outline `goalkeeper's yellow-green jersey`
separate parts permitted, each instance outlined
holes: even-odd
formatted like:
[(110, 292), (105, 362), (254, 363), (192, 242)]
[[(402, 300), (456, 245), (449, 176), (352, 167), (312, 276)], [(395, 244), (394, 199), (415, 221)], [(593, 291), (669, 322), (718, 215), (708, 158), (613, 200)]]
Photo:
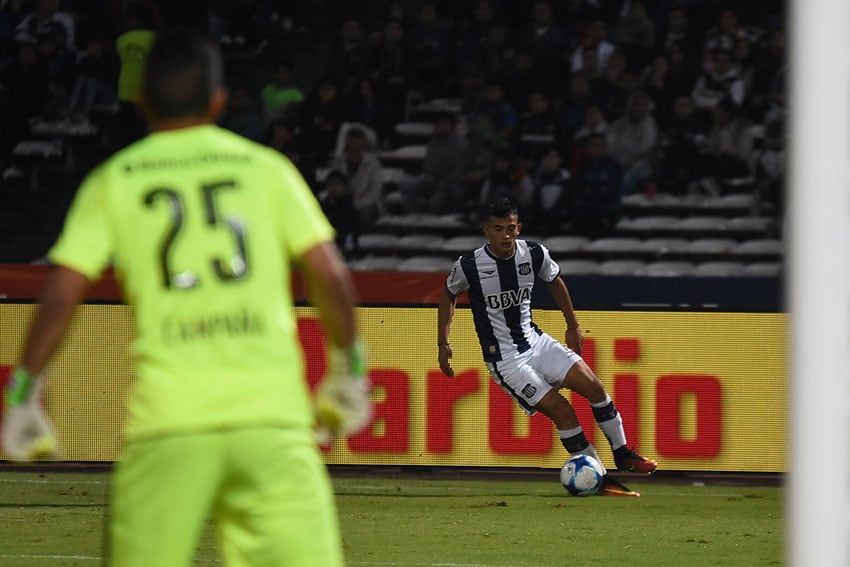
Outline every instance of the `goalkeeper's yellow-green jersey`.
[(292, 306), (289, 263), (317, 244), (333, 240), (333, 230), (297, 169), (281, 154), (211, 124), (151, 134), (111, 157), (88, 175), (79, 188), (58, 241), (48, 254), (51, 262), (76, 270), (94, 281), (111, 264), (135, 318), (134, 360), (137, 380), (129, 400), (128, 438), (220, 428), (260, 425), (310, 426), (312, 415)]

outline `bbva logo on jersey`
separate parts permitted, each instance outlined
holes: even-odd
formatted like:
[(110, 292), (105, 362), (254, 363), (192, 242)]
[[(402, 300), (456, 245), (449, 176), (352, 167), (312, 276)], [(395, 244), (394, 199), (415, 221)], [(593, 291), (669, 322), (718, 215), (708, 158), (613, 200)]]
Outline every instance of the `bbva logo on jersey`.
[(493, 309), (505, 309), (518, 306), (525, 301), (530, 301), (531, 295), (532, 287), (522, 287), (522, 288), (503, 291), (497, 294), (487, 294), (485, 298), (488, 308)]

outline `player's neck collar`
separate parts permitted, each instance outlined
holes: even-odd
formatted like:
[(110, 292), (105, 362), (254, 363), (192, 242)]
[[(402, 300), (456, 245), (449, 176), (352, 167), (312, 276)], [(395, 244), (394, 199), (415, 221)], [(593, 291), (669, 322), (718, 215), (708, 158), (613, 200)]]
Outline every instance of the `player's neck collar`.
[(492, 251), (490, 247), (489, 243), (485, 244), (484, 249), (487, 254), (492, 258), (496, 260), (500, 260), (504, 261), (506, 260), (510, 260), (516, 255), (517, 249), (516, 240), (514, 246), (512, 253), (508, 257), (503, 257), (499, 256)]

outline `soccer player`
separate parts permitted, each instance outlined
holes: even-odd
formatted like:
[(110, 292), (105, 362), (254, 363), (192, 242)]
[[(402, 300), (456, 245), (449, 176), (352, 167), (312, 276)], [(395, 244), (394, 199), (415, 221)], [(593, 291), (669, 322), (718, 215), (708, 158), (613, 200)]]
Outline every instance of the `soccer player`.
[[(469, 255), (461, 256), (454, 265), (439, 300), (437, 339), (440, 369), (451, 378), (454, 374), (450, 362), (452, 351), (449, 336), (457, 296), (467, 290), (475, 327), (486, 364), (494, 380), (531, 416), (539, 410), (553, 421), (563, 445), (570, 454), (588, 454), (599, 460), (596, 450), (588, 441), (569, 401), (558, 390), (566, 387), (588, 399), (597, 422), (611, 446), (617, 469), (652, 473), (658, 464), (641, 456), (628, 447), (620, 415), (600, 380), (580, 357), (583, 337), (567, 287), (560, 277), (560, 268), (543, 245), (518, 238), (522, 229), (516, 205), (505, 197), (489, 204), (483, 223), (483, 231), (489, 241)], [(536, 279), (544, 281), (566, 321), (566, 347), (539, 329), (532, 320), (531, 294)], [(606, 474), (600, 493), (608, 495), (639, 496)]]
[[(334, 241), (333, 231), (309, 189), (292, 164), (276, 152), (213, 125), (225, 104), (221, 57), (205, 40), (180, 31), (159, 37), (146, 64), (143, 105), (152, 133), (103, 162), (82, 182), (58, 240), (48, 255), (54, 266), (46, 282), (41, 307), (7, 391), (3, 426), (13, 432), (23, 430), (14, 416), (23, 415), (40, 383), (38, 376), (66, 330), (75, 308), (90, 284), (111, 264), (135, 317), (134, 365), (138, 378), (128, 403), (129, 419), (122, 454), (114, 470), (110, 499), (107, 560), (110, 566), (191, 565), (197, 541), (209, 515), (216, 522), (220, 550), (227, 565), (341, 566), (343, 559), (333, 493), (315, 441), (314, 420), (292, 308), (290, 261), (301, 267), (311, 301), (318, 307), (329, 337), (333, 374), (322, 383), (317, 404), (329, 426), (356, 431), (370, 415), (369, 390), (357, 341), (353, 285)], [(4, 435), (4, 448), (25, 455), (13, 433)], [(41, 445), (32, 450), (49, 449), (49, 431), (42, 427)]]

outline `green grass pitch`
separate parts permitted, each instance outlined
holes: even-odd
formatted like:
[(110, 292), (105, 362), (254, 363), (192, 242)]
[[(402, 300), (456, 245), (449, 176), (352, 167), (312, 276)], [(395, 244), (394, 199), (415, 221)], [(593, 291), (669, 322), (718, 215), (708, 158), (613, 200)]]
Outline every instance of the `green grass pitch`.
[[(656, 566), (766, 566), (783, 564), (783, 487), (715, 484), (699, 486), (657, 478), (628, 479), (629, 486), (642, 492), (641, 499), (610, 497), (571, 498), (560, 486), (555, 472), (550, 480), (515, 478), (509, 480), (477, 479), (465, 474), (459, 479), (429, 478), (427, 474), (360, 475), (349, 473), (333, 475), (347, 562), (349, 566), (532, 567), (591, 566), (646, 564)], [(0, 469), (0, 566), (25, 567), (93, 566), (100, 564), (108, 472), (22, 471)], [(198, 548), (196, 565), (218, 564), (213, 530), (208, 527)]]

